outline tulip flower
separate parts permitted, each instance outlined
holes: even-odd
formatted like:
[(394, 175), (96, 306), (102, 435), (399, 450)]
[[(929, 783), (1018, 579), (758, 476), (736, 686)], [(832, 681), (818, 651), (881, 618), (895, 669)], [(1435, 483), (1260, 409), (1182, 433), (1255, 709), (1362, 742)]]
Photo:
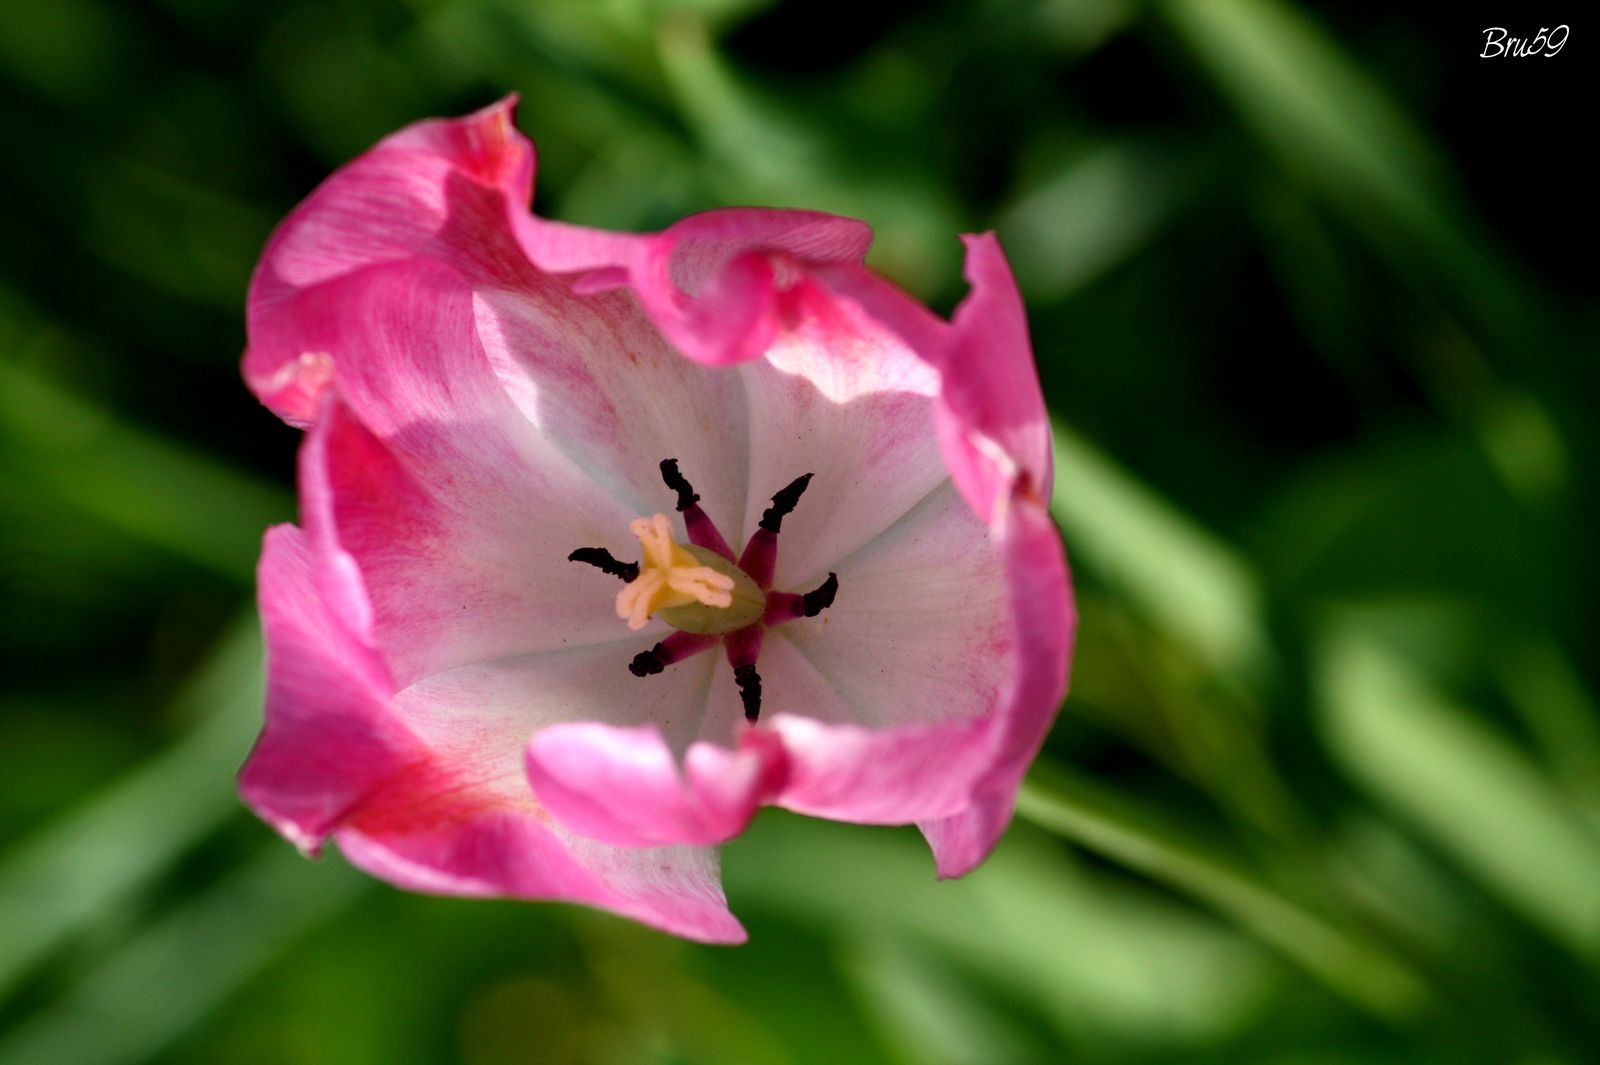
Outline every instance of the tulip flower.
[(993, 236), (966, 237), (969, 293), (947, 322), (861, 264), (871, 236), (862, 222), (806, 211), (731, 208), (690, 217), (657, 234), (608, 233), (529, 215), (535, 158), (506, 101), (459, 120), (425, 121), (394, 134), (332, 176), (287, 218), (266, 247), (250, 287), (245, 378), (265, 405), (305, 433), (299, 456), (300, 525), (269, 529), (258, 576), (268, 655), (265, 728), (240, 777), (246, 803), (308, 853), (332, 837), (353, 864), (410, 890), (579, 901), (706, 942), (744, 938), (719, 886), (717, 845), (739, 834), (763, 804), (850, 822), (920, 825), (944, 877), (981, 863), (1009, 822), (1016, 790), (1063, 697), (1075, 615), (1061, 542), (1048, 514), (1052, 452), (1019, 293)]

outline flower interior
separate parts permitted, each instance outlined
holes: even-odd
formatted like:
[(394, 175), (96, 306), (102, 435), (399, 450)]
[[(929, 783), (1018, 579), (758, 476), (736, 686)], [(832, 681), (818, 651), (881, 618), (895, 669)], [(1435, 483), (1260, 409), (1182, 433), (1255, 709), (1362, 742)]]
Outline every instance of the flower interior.
[(662, 673), (667, 667), (722, 643), (731, 666), (747, 721), (759, 720), (762, 682), (756, 668), (765, 629), (801, 617), (815, 617), (832, 604), (839, 582), (832, 571), (821, 585), (805, 593), (771, 591), (782, 519), (793, 511), (813, 476), (807, 472), (774, 494), (755, 531), (737, 559), (673, 458), (659, 463), (663, 480), (677, 495), (676, 509), (683, 517), (688, 543), (675, 541), (671, 520), (663, 513), (634, 520), (629, 527), (641, 545), (641, 562), (621, 563), (604, 548), (590, 547), (573, 550), (568, 560), (584, 562), (626, 582), (616, 599), (616, 613), (633, 630), (642, 629), (652, 615), (678, 630), (631, 660), (628, 671), (640, 678)]

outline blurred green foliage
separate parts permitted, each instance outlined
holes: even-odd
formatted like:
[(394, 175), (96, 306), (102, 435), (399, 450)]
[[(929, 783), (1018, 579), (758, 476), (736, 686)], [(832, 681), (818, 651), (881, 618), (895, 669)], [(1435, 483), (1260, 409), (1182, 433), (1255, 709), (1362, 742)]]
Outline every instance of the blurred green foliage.
[[(1581, 1063), (1600, 1037), (1600, 713), (1595, 704), (1595, 207), (1563, 110), (1586, 97), (1576, 54), (1513, 69), (1473, 59), (1481, 20), (1346, 5), (1312, 13), (1280, 0), (1009, 0), (877, 5), (728, 0), (145, 0), (0, 3), (0, 118), (7, 145), (0, 269), (0, 1063), (521, 1063), (1462, 1062)], [(249, 588), (261, 528), (290, 517), (293, 434), (257, 407), (237, 380), (244, 284), (269, 227), (331, 169), (408, 120), (474, 109), (511, 90), (540, 149), (540, 212), (593, 225), (647, 230), (711, 205), (761, 203), (829, 209), (873, 222), (876, 266), (945, 308), (960, 296), (958, 230), (998, 229), (1030, 302), (1037, 355), (1057, 425), (1055, 507), (1076, 566), (1083, 618), (1073, 693), (995, 859), (965, 881), (937, 885), (916, 835), (767, 814), (724, 854), (728, 891), (754, 938), (739, 950), (698, 947), (577, 908), (417, 898), (364, 880), (333, 857), (307, 864), (239, 808), (230, 781), (259, 719), (260, 663)], [(1507, 128), (1538, 151), (1496, 152)]]

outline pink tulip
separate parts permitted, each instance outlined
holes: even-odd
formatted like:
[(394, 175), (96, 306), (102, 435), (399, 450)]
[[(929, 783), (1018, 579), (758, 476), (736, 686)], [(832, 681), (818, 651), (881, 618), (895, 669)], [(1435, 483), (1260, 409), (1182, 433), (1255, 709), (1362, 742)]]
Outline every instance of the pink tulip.
[(245, 378), (267, 407), (307, 432), (300, 453), (301, 524), (268, 531), (259, 574), (269, 662), (265, 729), (240, 777), (245, 802), (308, 853), (333, 836), (352, 863), (408, 889), (569, 900), (609, 909), (679, 935), (716, 942), (745, 938), (720, 889), (716, 844), (739, 834), (763, 803), (836, 820), (921, 826), (942, 876), (959, 876), (983, 861), (1010, 819), (1016, 790), (1064, 695), (1075, 614), (1060, 539), (1045, 509), (1052, 481), (1049, 433), (1018, 291), (993, 236), (966, 237), (969, 294), (947, 323), (862, 265), (871, 233), (857, 221), (799, 210), (710, 211), (651, 235), (595, 231), (530, 216), (533, 147), (514, 129), (510, 99), (460, 120), (422, 122), (393, 135), (334, 175), (288, 217), (267, 246), (250, 290)]

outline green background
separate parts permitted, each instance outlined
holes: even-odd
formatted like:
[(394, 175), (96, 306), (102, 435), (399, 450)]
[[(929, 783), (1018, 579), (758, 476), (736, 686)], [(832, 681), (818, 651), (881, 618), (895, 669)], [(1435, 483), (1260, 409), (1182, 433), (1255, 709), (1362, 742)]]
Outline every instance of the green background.
[[(1580, 25), (1560, 56), (1478, 60), (1482, 27), (1538, 14), (1342, 4), (1308, 11), (1277, 0), (989, 0), (920, 4), (612, 0), (0, 1), (0, 692), (0, 1063), (551, 1063), (1456, 1062), (1584, 1063), (1600, 1052), (1600, 714), (1595, 707), (1596, 299), (1592, 54)], [(272, 225), (334, 167), (409, 120), (481, 107), (509, 90), (522, 93), (521, 126), (540, 144), (539, 211), (596, 226), (653, 230), (691, 211), (739, 202), (822, 208), (868, 219), (879, 233), (872, 263), (945, 311), (961, 296), (958, 231), (998, 229), (1028, 300), (1038, 361), (1057, 427), (1056, 510), (1075, 566), (1083, 618), (1072, 693), (996, 857), (967, 880), (940, 885), (914, 832), (824, 824), (770, 811), (724, 853), (728, 894), (753, 935), (741, 949), (699, 947), (576, 907), (410, 897), (351, 872), (335, 854), (310, 864), (241, 809), (231, 783), (259, 721), (260, 656), (250, 583), (262, 528), (292, 517), (293, 433), (256, 405), (237, 378), (247, 274)]]

